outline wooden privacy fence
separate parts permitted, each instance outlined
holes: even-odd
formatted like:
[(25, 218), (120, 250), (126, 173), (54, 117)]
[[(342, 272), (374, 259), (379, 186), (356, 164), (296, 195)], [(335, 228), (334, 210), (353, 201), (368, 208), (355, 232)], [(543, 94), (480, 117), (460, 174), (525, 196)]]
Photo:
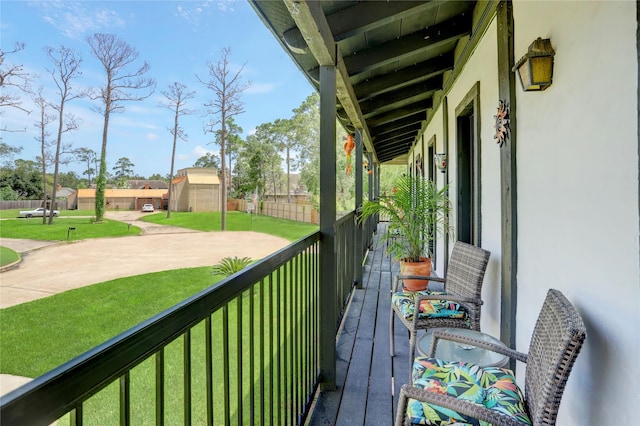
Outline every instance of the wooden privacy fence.
[[(20, 209), (24, 210), (37, 208), (42, 207), (43, 201), (41, 200), (7, 200), (3, 201), (0, 201), (0, 210), (15, 209)], [(67, 200), (57, 200), (55, 204), (55, 208), (59, 210), (64, 210), (68, 209)]]
[[(318, 224), (318, 212), (311, 204), (284, 203), (269, 201), (258, 201), (254, 207), (253, 213), (274, 217), (309, 223)], [(251, 204), (253, 204), (250, 200), (243, 199), (234, 201), (228, 205), (235, 205), (236, 210), (248, 212)]]

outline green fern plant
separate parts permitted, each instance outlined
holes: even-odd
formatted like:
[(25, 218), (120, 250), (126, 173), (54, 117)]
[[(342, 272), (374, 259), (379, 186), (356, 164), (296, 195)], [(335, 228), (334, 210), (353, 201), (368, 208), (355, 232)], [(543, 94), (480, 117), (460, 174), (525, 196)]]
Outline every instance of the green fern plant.
[(218, 275), (229, 276), (243, 269), (247, 266), (251, 264), (253, 260), (247, 257), (240, 258), (236, 256), (232, 257), (225, 257), (218, 263), (213, 266), (212, 273)]

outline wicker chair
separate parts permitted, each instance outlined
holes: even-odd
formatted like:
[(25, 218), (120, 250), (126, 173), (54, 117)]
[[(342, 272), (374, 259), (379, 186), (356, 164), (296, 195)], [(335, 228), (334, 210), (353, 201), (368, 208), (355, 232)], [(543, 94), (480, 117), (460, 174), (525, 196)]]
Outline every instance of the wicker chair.
[[(414, 360), (417, 331), (423, 329), (444, 327), (453, 328), (469, 328), (480, 332), (481, 293), (484, 276), (490, 255), (489, 251), (463, 242), (457, 241), (454, 245), (449, 262), (446, 278), (432, 277), (399, 275), (395, 278), (392, 290), (392, 299), (390, 317), (390, 353), (393, 358), (395, 354), (394, 341), (394, 318), (396, 313), (401, 322), (409, 329), (410, 351), (410, 360)], [(397, 292), (398, 286), (404, 279), (423, 279), (430, 282), (429, 289), (432, 282), (444, 283), (443, 291), (407, 292)], [(420, 315), (414, 315), (415, 306), (420, 306)], [(429, 313), (427, 313), (424, 301), (428, 305)]]
[[(448, 418), (463, 414), (462, 423), (482, 420), (494, 425), (525, 425), (529, 421), (534, 425), (554, 425), (564, 389), (570, 373), (586, 336), (585, 326), (578, 312), (560, 291), (551, 289), (547, 295), (536, 323), (527, 354), (496, 345), (438, 331), (435, 332), (430, 355), (434, 354), (438, 339), (447, 339), (488, 349), (526, 363), (524, 394), (517, 386), (512, 371), (493, 367), (478, 368), (472, 364), (449, 363), (459, 369), (474, 372), (479, 380), (472, 385), (481, 387), (486, 393), (483, 400), (470, 402), (450, 395), (457, 392), (438, 393), (425, 389), (434, 387), (435, 371), (442, 362), (433, 358), (417, 358), (414, 367), (413, 379), (416, 386), (402, 385), (395, 425), (410, 424), (416, 413), (434, 412), (434, 407)], [(490, 387), (497, 377), (501, 386)], [(424, 369), (424, 365), (433, 366), (434, 370)], [(456, 390), (461, 389), (459, 381)]]

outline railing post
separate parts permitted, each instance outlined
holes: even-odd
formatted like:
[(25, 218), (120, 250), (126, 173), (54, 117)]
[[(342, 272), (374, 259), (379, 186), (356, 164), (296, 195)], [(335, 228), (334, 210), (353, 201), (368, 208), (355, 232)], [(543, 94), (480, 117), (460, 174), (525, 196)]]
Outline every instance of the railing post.
[(369, 165), (373, 168), (374, 172), (373, 174), (368, 175), (368, 197), (369, 201), (374, 199), (374, 179), (373, 181), (374, 176), (378, 174), (379, 172), (378, 168), (376, 167), (378, 166), (373, 163), (373, 158), (372, 153), (367, 153)]
[[(373, 174), (368, 174), (368, 200), (374, 200), (374, 176), (377, 176), (379, 173), (379, 169), (376, 164), (373, 163), (373, 157), (372, 153), (367, 153), (368, 162), (371, 169), (373, 170)], [(377, 229), (379, 219), (378, 215), (373, 216), (367, 222), (368, 228), (367, 237), (368, 247), (371, 247), (373, 236)]]
[[(360, 209), (363, 201), (363, 169), (362, 165), (363, 153), (363, 146), (362, 133), (360, 129), (356, 129), (355, 136), (356, 145), (355, 168), (355, 201), (356, 213), (355, 220), (358, 221)], [(363, 233), (368, 228), (363, 224), (358, 224), (356, 221), (355, 232), (355, 275), (354, 277), (356, 288), (361, 289), (363, 284), (362, 265), (364, 256), (363, 245)]]
[(336, 288), (337, 277), (336, 262), (334, 251), (335, 237), (336, 208), (335, 204), (336, 182), (336, 151), (335, 146), (336, 122), (336, 67), (332, 66), (320, 66), (320, 232), (321, 236), (320, 261), (320, 371), (322, 390), (334, 390), (336, 386), (336, 350), (335, 346), (337, 301)]

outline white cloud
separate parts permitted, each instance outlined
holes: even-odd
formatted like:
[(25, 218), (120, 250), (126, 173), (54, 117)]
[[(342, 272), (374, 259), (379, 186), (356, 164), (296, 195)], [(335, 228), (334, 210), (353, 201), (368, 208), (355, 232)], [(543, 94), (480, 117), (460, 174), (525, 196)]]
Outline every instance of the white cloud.
[(209, 0), (201, 2), (188, 2), (185, 4), (178, 5), (176, 8), (176, 15), (181, 18), (190, 23), (192, 26), (197, 27), (201, 21), (201, 17), (207, 13), (210, 9), (209, 8), (213, 0)]
[(34, 4), (44, 12), (44, 20), (56, 28), (66, 37), (70, 39), (80, 39), (89, 34), (103, 30), (107, 30), (112, 31), (125, 25), (126, 21), (119, 16), (114, 10), (107, 8), (88, 9), (82, 2), (71, 2), (59, 1), (57, 2), (39, 2)]
[(215, 151), (208, 149), (199, 145), (197, 146), (196, 146), (192, 152), (197, 158), (199, 158), (207, 154), (212, 153), (216, 153)]
[(245, 91), (245, 93), (250, 94), (263, 94), (273, 92), (278, 86), (278, 84), (272, 83), (252, 83)]
[(235, 10), (233, 6), (234, 6), (235, 2), (234, 0), (221, 0), (223, 1), (218, 1), (217, 5), (218, 9), (219, 10), (224, 13), (228, 12), (232, 12)]

